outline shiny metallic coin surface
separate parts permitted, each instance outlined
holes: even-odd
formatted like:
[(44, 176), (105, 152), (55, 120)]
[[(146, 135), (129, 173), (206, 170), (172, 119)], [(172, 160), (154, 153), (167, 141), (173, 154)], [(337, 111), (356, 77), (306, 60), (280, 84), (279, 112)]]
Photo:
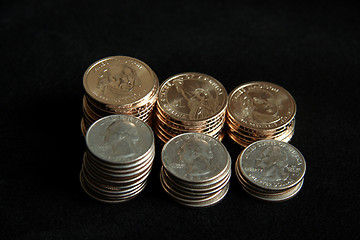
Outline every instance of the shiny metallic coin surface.
[(182, 180), (192, 182), (202, 182), (209, 181), (217, 177), (226, 167), (230, 161), (228, 152), (221, 142), (207, 135), (198, 133), (185, 133), (171, 139), (163, 148), (161, 157), (163, 165), (168, 172)]
[(125, 105), (140, 101), (153, 91), (156, 82), (156, 77), (150, 67), (143, 62), (137, 59), (125, 56), (115, 56), (102, 59), (92, 64), (85, 72), (83, 80), (84, 87), (88, 95), (97, 101), (105, 104), (116, 105)]
[(230, 93), (228, 110), (229, 114), (245, 127), (252, 129), (271, 129), (278, 128), (289, 123), (294, 117), (296, 113), (296, 106), (295, 101), (288, 91), (281, 87), (275, 84), (267, 82), (251, 82), (239, 86)]
[(103, 118), (94, 123), (87, 132), (86, 137), (86, 143), (87, 147), (92, 154), (105, 161), (112, 163), (127, 163), (133, 161), (133, 160), (143, 156), (151, 147), (154, 141), (154, 138), (152, 130), (147, 124), (133, 116), (125, 115), (112, 115)]
[(208, 119), (214, 117), (226, 108), (228, 95), (222, 84), (214, 78), (205, 74), (199, 73), (182, 73), (169, 78), (160, 87), (158, 105), (162, 110), (165, 113), (175, 119), (186, 121), (199, 121)]
[(267, 190), (285, 190), (299, 183), (304, 176), (306, 168), (305, 160), (300, 151), (290, 144), (281, 141), (273, 140), (261, 140), (251, 144), (239, 155), (238, 159), (239, 169), (243, 177), (254, 185)]

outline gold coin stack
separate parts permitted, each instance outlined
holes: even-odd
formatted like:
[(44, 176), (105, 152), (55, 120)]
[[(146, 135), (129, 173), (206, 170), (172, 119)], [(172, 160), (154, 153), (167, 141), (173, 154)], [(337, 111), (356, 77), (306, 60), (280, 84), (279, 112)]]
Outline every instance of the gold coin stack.
[(205, 74), (199, 73), (183, 73), (170, 77), (161, 84), (155, 112), (155, 124), (154, 128), (157, 135), (163, 142), (167, 142), (172, 138), (180, 134), (190, 132), (196, 132), (206, 134), (216, 138), (222, 140), (224, 133), (223, 129), (225, 121), (228, 96), (226, 90), (221, 83), (214, 78)]
[(167, 142), (163, 148), (161, 157), (163, 165), (160, 174), (160, 179), (163, 189), (177, 202), (184, 205), (194, 207), (202, 207), (214, 205), (224, 198), (229, 188), (229, 181), (231, 174), (231, 158), (224, 145), (216, 139), (204, 134), (196, 133), (188, 133), (179, 135)]
[(83, 117), (81, 123), (81, 129), (84, 137), (89, 126), (97, 120), (108, 115), (119, 114), (131, 115), (136, 117), (151, 125), (152, 117), (152, 112), (157, 100), (159, 88), (159, 82), (157, 77), (153, 70), (145, 63), (137, 59), (124, 56), (114, 56), (99, 60), (91, 65), (86, 71), (83, 78), (83, 84), (86, 92), (83, 98)]
[(153, 131), (146, 123), (132, 116), (126, 115), (112, 115), (103, 118), (95, 122), (89, 129), (86, 135), (86, 141), (87, 149), (84, 155), (82, 168), (80, 174), (80, 182), (83, 189), (89, 196), (99, 201), (110, 203), (117, 203), (127, 201), (138, 195), (146, 186), (153, 163), (155, 152), (155, 147)]
[(296, 195), (300, 190), (303, 184), (306, 167), (305, 160), (300, 151), (288, 143), (275, 140), (269, 139), (267, 140), (261, 140), (253, 143), (243, 150), (240, 154), (235, 164), (235, 172), (242, 187), (247, 193), (256, 198), (267, 201), (276, 202), (288, 200)]
[(296, 104), (294, 99), (288, 91), (281, 87), (275, 84), (267, 82), (251, 82), (239, 86), (232, 91), (229, 96), (229, 103), (227, 111), (227, 133), (235, 142), (244, 147), (256, 141), (264, 139), (272, 139), (289, 142), (294, 133), (295, 127)]

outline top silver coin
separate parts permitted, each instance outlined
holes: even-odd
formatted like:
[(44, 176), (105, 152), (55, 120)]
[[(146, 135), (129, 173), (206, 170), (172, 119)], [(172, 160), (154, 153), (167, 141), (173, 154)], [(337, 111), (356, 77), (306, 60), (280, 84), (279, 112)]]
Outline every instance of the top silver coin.
[(152, 129), (147, 124), (133, 116), (125, 115), (111, 115), (100, 119), (91, 125), (86, 135), (86, 145), (90, 152), (100, 159), (107, 162), (117, 164), (125, 164), (130, 163), (140, 158), (147, 153), (154, 143), (154, 137)]
[(167, 171), (179, 179), (190, 182), (205, 182), (216, 178), (223, 172), (230, 163), (229, 155), (224, 145), (216, 139), (207, 135), (199, 133), (185, 133), (172, 138), (163, 148), (161, 157), (163, 165)]
[(244, 150), (239, 157), (239, 164), (242, 175), (249, 181), (259, 187), (269, 190), (285, 190), (299, 183), (305, 174), (306, 166), (305, 160), (302, 154), (293, 146), (285, 142), (274, 140), (262, 140), (253, 143)]

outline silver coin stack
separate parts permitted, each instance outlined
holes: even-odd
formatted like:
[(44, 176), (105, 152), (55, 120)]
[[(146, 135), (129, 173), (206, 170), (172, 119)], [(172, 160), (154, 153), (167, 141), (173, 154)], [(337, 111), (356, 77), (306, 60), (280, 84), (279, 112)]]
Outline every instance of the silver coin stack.
[(83, 163), (80, 175), (80, 182), (85, 192), (93, 198), (102, 202), (115, 203), (123, 202), (131, 199), (138, 195), (145, 187), (152, 167), (155, 152), (154, 135), (152, 130), (149, 125), (133, 116), (125, 115), (110, 115), (99, 120), (92, 124), (86, 134), (86, 145), (87, 149), (84, 155)]
[(288, 143), (275, 140), (262, 140), (253, 143), (243, 150), (243, 152), (239, 155), (235, 165), (235, 171), (238, 179), (245, 191), (254, 197), (262, 200), (276, 202), (288, 200), (296, 195), (300, 190), (303, 184), (306, 167), (306, 164), (303, 155), (295, 147)]
[(173, 138), (164, 145), (161, 157), (163, 166), (160, 173), (160, 178), (162, 186), (167, 193), (176, 201), (184, 205), (194, 207), (204, 207), (214, 205), (223, 199), (228, 191), (229, 187), (229, 181), (231, 174), (231, 158), (226, 148), (219, 140), (207, 135), (199, 133), (184, 133)]

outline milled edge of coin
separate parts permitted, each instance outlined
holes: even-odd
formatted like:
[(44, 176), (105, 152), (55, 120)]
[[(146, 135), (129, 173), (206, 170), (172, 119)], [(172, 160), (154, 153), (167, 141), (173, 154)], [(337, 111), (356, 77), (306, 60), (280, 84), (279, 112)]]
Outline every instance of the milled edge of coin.
[(273, 202), (282, 202), (288, 200), (289, 200), (297, 195), (301, 189), (303, 185), (304, 179), (302, 179), (302, 181), (297, 184), (288, 191), (282, 194), (276, 195), (263, 195), (255, 193), (246, 188), (243, 187), (245, 186), (242, 186), (245, 191), (250, 195), (256, 198), (264, 201)]
[(175, 186), (171, 188), (176, 187), (178, 191), (191, 196), (195, 195), (196, 196), (200, 195), (200, 196), (212, 194), (216, 192), (225, 185), (227, 184), (230, 179), (231, 175), (231, 171), (228, 172), (225, 176), (218, 180), (218, 182), (212, 184), (207, 187), (197, 188), (192, 188), (191, 186), (187, 186), (181, 185), (176, 182), (172, 179), (169, 176), (163, 168), (161, 169), (163, 176), (164, 179), (165, 177), (167, 184), (168, 182), (169, 186)]
[[(215, 205), (221, 201), (226, 195), (229, 189), (230, 183), (229, 181), (222, 189), (221, 189), (209, 199), (205, 201), (199, 202), (195, 202), (189, 203), (191, 202), (185, 202), (181, 199), (179, 199), (166, 189), (163, 184), (164, 184), (162, 180), (160, 179), (161, 185), (162, 183), (163, 188), (170, 197), (176, 202), (178, 202), (178, 203), (188, 207), (195, 207), (193, 208), (202, 207), (210, 207)], [(161, 174), (160, 177), (161, 179)]]
[(96, 200), (105, 203), (111, 203), (113, 204), (125, 202), (130, 200), (134, 198), (139, 194), (140, 194), (145, 187), (147, 183), (145, 183), (143, 187), (136, 192), (132, 193), (134, 194), (126, 197), (127, 198), (122, 198), (120, 197), (111, 199), (107, 198), (104, 198), (104, 196), (99, 196), (89, 188), (87, 184), (84, 180), (82, 176), (82, 172), (80, 172), (80, 177), (79, 175), (80, 181), (80, 183), (82, 188), (87, 195)]

